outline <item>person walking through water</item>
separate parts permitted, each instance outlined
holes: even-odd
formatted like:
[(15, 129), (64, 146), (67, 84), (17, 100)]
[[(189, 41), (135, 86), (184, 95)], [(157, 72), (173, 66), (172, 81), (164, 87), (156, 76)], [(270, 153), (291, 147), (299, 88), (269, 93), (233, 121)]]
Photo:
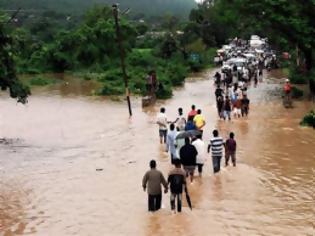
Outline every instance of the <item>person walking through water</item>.
[(224, 90), (219, 86), (218, 86), (215, 91), (216, 100), (218, 97), (225, 95), (224, 94)]
[(237, 118), (237, 117), (240, 118), (241, 116), (241, 100), (239, 96), (238, 96), (234, 104), (234, 112), (233, 110), (234, 114), (234, 117)]
[(221, 84), (221, 74), (218, 72), (216, 72), (214, 76), (215, 81), (214, 82), (216, 86), (217, 84), (218, 88)]
[(195, 115), (197, 115), (197, 113), (195, 105), (193, 105), (191, 106), (191, 110), (188, 114), (188, 116), (187, 120), (190, 120), (190, 118), (194, 119)]
[(250, 101), (247, 97), (247, 95), (243, 95), (243, 97), (241, 101), (241, 111), (242, 117), (246, 116), (247, 118), (249, 111), (249, 107)]
[(256, 88), (258, 84), (258, 79), (259, 77), (258, 72), (259, 74), (258, 69), (255, 69), (254, 76), (254, 87)]
[(225, 121), (228, 117), (229, 120), (231, 120), (231, 102), (228, 96), (226, 96), (224, 103), (224, 119)]
[(185, 144), (180, 150), (180, 159), (185, 171), (186, 171), (186, 175), (187, 177), (190, 176), (190, 180), (192, 184), (193, 181), (195, 168), (196, 168), (196, 158), (198, 153), (196, 149), (193, 145), (190, 144), (190, 140), (187, 136), (185, 139)]
[(199, 109), (197, 110), (197, 114), (194, 118), (194, 120), (193, 120), (195, 125), (198, 131), (199, 130), (201, 133), (201, 137), (203, 133), (203, 129), (206, 124), (206, 122), (204, 116), (203, 117), (201, 109)]
[(185, 131), (194, 130), (196, 130), (196, 127), (193, 121), (193, 117), (191, 117), (193, 116), (189, 117), (185, 127)]
[(146, 191), (147, 189), (148, 197), (148, 211), (152, 211), (153, 212), (159, 210), (161, 207), (162, 196), (162, 192), (161, 185), (165, 186), (164, 187), (164, 193), (168, 193), (168, 185), (163, 175), (160, 171), (156, 169), (156, 161), (151, 159), (150, 164), (150, 170), (146, 172), (143, 178), (142, 183), (143, 190)]
[(174, 122), (176, 125), (176, 129), (177, 127), (178, 131), (184, 131), (185, 129), (186, 124), (186, 120), (183, 114), (183, 110), (182, 108), (178, 108), (178, 116)]
[(206, 160), (206, 147), (204, 142), (201, 138), (201, 135), (197, 135), (193, 140), (192, 145), (196, 148), (198, 155), (197, 153), (196, 161), (198, 169), (198, 172), (200, 177), (202, 176), (203, 166)]
[(160, 143), (162, 144), (163, 142), (166, 143), (167, 133), (167, 127), (168, 123), (166, 114), (165, 113), (165, 109), (163, 106), (160, 110), (160, 112), (157, 117), (157, 124), (159, 125), (159, 129)]
[(235, 140), (234, 137), (235, 136), (233, 132), (231, 132), (229, 136), (229, 139), (226, 140), (225, 145), (225, 152), (226, 150), (225, 157), (225, 165), (228, 166), (230, 157), (234, 167), (236, 166), (236, 149), (237, 145)]
[(223, 109), (224, 111), (223, 107), (224, 109), (224, 101), (223, 96), (219, 96), (216, 101), (216, 104), (219, 118), (222, 119), (220, 118), (224, 118), (224, 114), (222, 113), (224, 113)]
[(218, 173), (220, 170), (221, 161), (223, 153), (223, 148), (224, 142), (222, 137), (219, 137), (219, 133), (218, 130), (214, 130), (213, 133), (213, 138), (210, 139), (210, 142), (208, 146), (208, 153), (210, 152), (210, 148), (211, 148), (212, 160), (214, 173)]
[(285, 83), (283, 88), (285, 96), (285, 100), (286, 104), (288, 104), (290, 107), (291, 103), (291, 93), (292, 87), (290, 83), (289, 79), (285, 79)]
[(176, 141), (177, 131), (175, 130), (175, 126), (173, 122), (171, 125), (170, 123), (170, 131), (167, 135), (166, 148), (166, 152), (170, 152), (171, 162), (173, 165), (175, 159), (178, 159), (176, 151)]
[(181, 168), (181, 163), (179, 159), (176, 159), (174, 163), (175, 167), (175, 168), (170, 171), (168, 177), (168, 183), (170, 187), (171, 196), (170, 194), (170, 196), (171, 210), (175, 212), (176, 204), (176, 198), (177, 200), (177, 212), (181, 212), (182, 206), (182, 198), (183, 188), (186, 184), (186, 175), (185, 171)]
[(157, 90), (157, 85), (156, 72), (154, 71), (150, 71), (146, 79), (146, 83), (147, 91), (148, 95), (151, 96), (154, 94), (155, 94), (156, 88)]

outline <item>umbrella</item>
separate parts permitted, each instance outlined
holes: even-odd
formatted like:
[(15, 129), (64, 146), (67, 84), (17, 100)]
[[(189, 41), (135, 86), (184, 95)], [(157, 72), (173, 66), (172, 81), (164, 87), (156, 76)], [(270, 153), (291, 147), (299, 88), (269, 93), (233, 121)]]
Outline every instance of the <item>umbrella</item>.
[(192, 210), (192, 205), (191, 201), (187, 187), (188, 186), (185, 186), (185, 190), (186, 200), (188, 205), (191, 210)]
[(176, 139), (183, 139), (187, 137), (193, 137), (201, 134), (201, 131), (197, 130), (191, 130), (187, 131), (183, 131), (177, 134)]

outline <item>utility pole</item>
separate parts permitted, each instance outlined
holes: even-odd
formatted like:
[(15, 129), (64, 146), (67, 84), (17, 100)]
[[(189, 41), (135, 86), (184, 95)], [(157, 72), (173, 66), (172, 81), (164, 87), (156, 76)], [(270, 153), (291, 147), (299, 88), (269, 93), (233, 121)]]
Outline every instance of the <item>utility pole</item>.
[(115, 24), (117, 40), (120, 52), (120, 57), (121, 65), (125, 87), (126, 98), (127, 100), (129, 112), (130, 117), (132, 116), (132, 112), (130, 98), (130, 93), (128, 85), (128, 77), (126, 72), (125, 59), (125, 54), (124, 49), (122, 44), (122, 40), (119, 22), (118, 15), (118, 6), (117, 4), (113, 4), (112, 7)]

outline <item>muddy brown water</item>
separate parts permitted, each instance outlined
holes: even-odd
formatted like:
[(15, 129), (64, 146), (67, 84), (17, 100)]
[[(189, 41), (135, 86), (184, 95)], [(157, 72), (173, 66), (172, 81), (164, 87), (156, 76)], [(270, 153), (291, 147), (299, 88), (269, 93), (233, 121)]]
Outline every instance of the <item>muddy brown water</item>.
[[(249, 118), (233, 120), (229, 122), (219, 121), (216, 114), (213, 85), (208, 79), (186, 82), (185, 87), (175, 90), (173, 98), (143, 110), (139, 99), (132, 98), (134, 117), (129, 119), (126, 104), (88, 97), (79, 94), (88, 94), (89, 86), (55, 88), (51, 91), (40, 89), (35, 92), (25, 107), (2, 95), (0, 101), (0, 137), (5, 137), (6, 141), (0, 141), (0, 235), (6, 236), (13, 235), (139, 235), (149, 236), (154, 235), (285, 235), (314, 235), (315, 201), (315, 133), (313, 129), (300, 127), (299, 122), (304, 113), (315, 107), (313, 103), (302, 101), (294, 102), (294, 109), (284, 109), (276, 91), (280, 86), (273, 80), (266, 80), (256, 88), (251, 87), (248, 93), (252, 103)], [(181, 105), (187, 113), (191, 104), (195, 104), (204, 111), (207, 121), (205, 132), (205, 140), (209, 140), (212, 129), (216, 127), (225, 139), (230, 131), (235, 131), (238, 147), (236, 168), (229, 166), (216, 176), (212, 174), (210, 157), (206, 162), (204, 176), (196, 179), (194, 184), (189, 186), (193, 207), (193, 212), (184, 205), (183, 213), (174, 215), (170, 212), (169, 194), (163, 195), (163, 209), (154, 214), (147, 212), (147, 197), (141, 187), (141, 180), (150, 159), (158, 160), (158, 167), (166, 175), (171, 167), (169, 157), (159, 143), (158, 134), (155, 118), (160, 106), (165, 106), (170, 119), (176, 119), (176, 110)]]

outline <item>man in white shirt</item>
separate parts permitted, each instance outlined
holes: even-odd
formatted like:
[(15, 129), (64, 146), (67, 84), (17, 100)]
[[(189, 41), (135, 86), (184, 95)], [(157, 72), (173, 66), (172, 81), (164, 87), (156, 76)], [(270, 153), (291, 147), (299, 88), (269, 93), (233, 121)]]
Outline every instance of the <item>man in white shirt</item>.
[(173, 164), (174, 164), (174, 160), (180, 158), (177, 155), (176, 144), (176, 140), (177, 132), (175, 128), (175, 124), (173, 123), (171, 124), (170, 125), (170, 129), (167, 135), (166, 147), (166, 151), (169, 152), (170, 152), (171, 162)]
[(159, 125), (159, 129), (160, 143), (163, 144), (163, 142), (166, 143), (167, 133), (167, 127), (168, 123), (166, 114), (165, 113), (165, 109), (163, 106), (160, 110), (160, 112), (157, 117), (157, 124)]
[(174, 122), (176, 125), (176, 129), (177, 127), (178, 131), (184, 131), (185, 129), (186, 124), (186, 120), (183, 114), (183, 109), (180, 107), (178, 110), (178, 116)]
[(202, 176), (202, 172), (203, 166), (206, 160), (206, 147), (204, 141), (203, 142), (200, 135), (199, 135), (193, 140), (192, 145), (195, 146), (196, 150), (197, 150), (198, 154), (196, 158), (197, 168), (198, 166), (198, 172), (200, 177)]

